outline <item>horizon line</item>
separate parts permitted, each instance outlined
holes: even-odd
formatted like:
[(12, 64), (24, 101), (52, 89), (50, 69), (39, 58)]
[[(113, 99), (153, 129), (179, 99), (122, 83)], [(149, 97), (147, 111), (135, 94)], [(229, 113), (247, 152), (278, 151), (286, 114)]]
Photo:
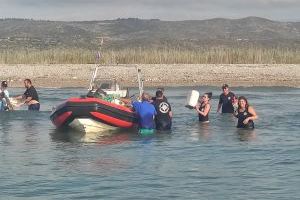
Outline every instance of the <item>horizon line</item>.
[(152, 21), (150, 20), (156, 21), (173, 22), (192, 21), (203, 21), (220, 19), (227, 20), (240, 20), (250, 18), (255, 18), (267, 20), (277, 22), (300, 22), (300, 19), (288, 20), (277, 20), (263, 17), (253, 16), (248, 16), (246, 17), (237, 18), (225, 17), (217, 17), (201, 19), (195, 19), (175, 20), (165, 20), (157, 18), (146, 18), (128, 17), (122, 18), (120, 17), (112, 19), (86, 20), (58, 20), (44, 19), (26, 18), (6, 17), (0, 18), (0, 20), (15, 20), (34, 21), (39, 21), (58, 22), (87, 22), (104, 21), (108, 21), (127, 20), (147, 20)]

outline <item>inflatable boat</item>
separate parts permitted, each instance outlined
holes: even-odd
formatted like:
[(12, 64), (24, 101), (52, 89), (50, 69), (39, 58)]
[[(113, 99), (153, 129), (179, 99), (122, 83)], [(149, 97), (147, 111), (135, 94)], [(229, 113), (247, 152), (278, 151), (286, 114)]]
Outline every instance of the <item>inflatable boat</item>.
[[(96, 67), (91, 79), (88, 94), (80, 98), (70, 98), (53, 109), (50, 118), (53, 124), (58, 128), (67, 127), (71, 127), (83, 132), (95, 132), (119, 129), (121, 128), (125, 129), (129, 129), (135, 126), (138, 122), (136, 114), (129, 108), (125, 106), (121, 99), (125, 99), (129, 97), (129, 93), (128, 89), (125, 90), (121, 88), (117, 80), (104, 80), (100, 78), (97, 78), (97, 72), (100, 67)], [(139, 88), (140, 94), (142, 93), (143, 83), (140, 69), (136, 68), (138, 73)]]
[(76, 129), (80, 131), (89, 132), (96, 132), (108, 130), (112, 130), (120, 128), (126, 128), (124, 129), (132, 128), (137, 122), (137, 118), (134, 112), (130, 109), (122, 105), (107, 101), (102, 99), (90, 97), (84, 97), (82, 98), (70, 98), (55, 108), (52, 113), (50, 117), (51, 121), (57, 128), (68, 127), (68, 126)]

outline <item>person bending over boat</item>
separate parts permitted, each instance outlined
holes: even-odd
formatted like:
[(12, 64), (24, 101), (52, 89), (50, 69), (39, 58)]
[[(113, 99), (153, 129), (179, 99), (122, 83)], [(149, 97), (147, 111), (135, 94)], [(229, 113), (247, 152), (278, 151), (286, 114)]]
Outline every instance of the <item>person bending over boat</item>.
[(248, 104), (248, 100), (243, 96), (240, 96), (238, 99), (238, 109), (236, 113), (233, 114), (238, 118), (238, 121), (237, 128), (247, 128), (252, 129), (254, 128), (254, 124), (253, 120), (256, 120), (258, 117), (253, 107)]
[(225, 83), (222, 87), (223, 93), (220, 95), (219, 102), (217, 110), (217, 112), (219, 112), (222, 106), (222, 113), (232, 113), (234, 112), (234, 108), (232, 104), (232, 99), (234, 98), (235, 94), (231, 92), (230, 93), (229, 86), (226, 84)]
[(142, 101), (143, 102), (136, 101), (132, 103), (133, 108), (136, 113), (137, 113), (139, 125), (139, 133), (143, 134), (142, 135), (146, 134), (150, 134), (154, 133), (155, 127), (155, 125), (154, 118), (157, 113), (154, 106), (150, 103), (151, 98), (149, 94), (145, 93), (143, 93), (141, 97)]
[(31, 80), (29, 79), (25, 79), (24, 81), (24, 85), (26, 89), (26, 90), (23, 95), (21, 95), (14, 98), (19, 99), (25, 99), (24, 105), (28, 105), (28, 110), (37, 111), (39, 111), (40, 107), (39, 99), (38, 94), (36, 90), (32, 84)]
[(153, 104), (156, 110), (157, 114), (155, 117), (155, 122), (157, 131), (158, 130), (170, 130), (172, 125), (172, 115), (171, 106), (164, 97), (164, 96), (162, 91), (158, 90), (157, 92), (156, 90), (156, 96), (155, 101), (151, 104)]
[(210, 102), (211, 96), (212, 98), (212, 93), (210, 92), (208, 93), (204, 93), (204, 94), (201, 98), (200, 103), (197, 105), (196, 105), (195, 109), (198, 114), (199, 120), (201, 122), (209, 122), (209, 114), (211, 107)]
[(8, 85), (7, 81), (3, 81), (1, 82), (0, 95), (0, 111), (10, 110), (9, 109), (9, 93), (7, 89)]

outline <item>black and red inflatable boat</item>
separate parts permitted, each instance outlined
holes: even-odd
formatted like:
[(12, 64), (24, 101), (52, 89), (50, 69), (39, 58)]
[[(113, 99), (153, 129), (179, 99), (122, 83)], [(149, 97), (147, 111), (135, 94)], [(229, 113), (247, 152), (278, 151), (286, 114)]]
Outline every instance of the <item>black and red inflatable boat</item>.
[(113, 103), (97, 98), (70, 98), (55, 108), (52, 113), (50, 117), (53, 124), (58, 128), (70, 126), (84, 131), (98, 131), (110, 129), (123, 128), (132, 128), (137, 122), (137, 118), (134, 112), (130, 109), (124, 106)]

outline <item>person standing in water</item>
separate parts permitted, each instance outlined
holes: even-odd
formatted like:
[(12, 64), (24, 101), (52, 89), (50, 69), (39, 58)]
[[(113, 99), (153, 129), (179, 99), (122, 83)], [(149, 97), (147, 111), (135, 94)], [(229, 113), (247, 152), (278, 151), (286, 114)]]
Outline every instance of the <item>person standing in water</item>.
[(165, 131), (166, 130), (170, 130), (172, 125), (172, 115), (171, 106), (166, 99), (166, 98), (161, 90), (157, 90), (159, 91), (156, 91), (156, 96), (155, 101), (151, 104), (153, 104), (156, 110), (157, 114), (155, 117), (155, 119), (156, 129), (159, 130)]
[(29, 79), (25, 79), (24, 81), (24, 85), (26, 89), (26, 90), (23, 95), (21, 95), (14, 98), (19, 99), (25, 99), (24, 105), (28, 105), (28, 110), (37, 111), (39, 111), (40, 107), (39, 99), (38, 94), (36, 90), (32, 84), (31, 80)]
[(222, 87), (223, 92), (220, 96), (219, 101), (217, 112), (220, 112), (221, 106), (222, 108), (222, 113), (232, 113), (234, 112), (234, 108), (232, 104), (232, 99), (234, 98), (235, 94), (231, 92), (230, 93), (229, 86), (226, 84), (225, 83)]
[(154, 120), (155, 116), (157, 113), (154, 106), (150, 103), (151, 98), (149, 94), (147, 93), (143, 93), (141, 97), (142, 101), (143, 102), (136, 101), (132, 103), (133, 109), (136, 113), (138, 117), (139, 128), (139, 132), (143, 135), (151, 134), (154, 133), (155, 127), (155, 122)]
[(204, 93), (204, 94), (201, 98), (200, 102), (195, 108), (195, 109), (198, 114), (200, 123), (201, 122), (207, 122), (205, 123), (209, 122), (209, 114), (211, 107), (210, 102), (211, 96), (212, 98), (212, 93), (210, 92), (208, 93)]
[(0, 95), (0, 111), (10, 110), (9, 109), (9, 93), (7, 89), (8, 85), (7, 81), (3, 81), (1, 82)]
[(254, 122), (252, 122), (258, 118), (258, 117), (253, 107), (248, 104), (248, 101), (244, 96), (240, 96), (238, 99), (238, 109), (236, 113), (233, 114), (238, 118), (237, 128), (246, 128), (253, 129), (254, 127)]

